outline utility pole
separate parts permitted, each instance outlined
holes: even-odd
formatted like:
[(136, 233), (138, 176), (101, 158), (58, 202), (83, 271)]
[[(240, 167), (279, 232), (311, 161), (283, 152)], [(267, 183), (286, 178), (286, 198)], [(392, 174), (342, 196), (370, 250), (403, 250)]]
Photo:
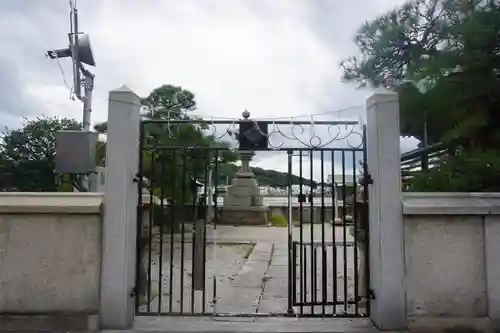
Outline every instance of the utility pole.
[(85, 77), (84, 82), (83, 110), (83, 131), (90, 131), (91, 122), (92, 102), (92, 96), (94, 85), (94, 75), (86, 69), (82, 67), (82, 71)]
[[(92, 94), (94, 87), (94, 75), (89, 70), (84, 67), (82, 63), (87, 63), (88, 65), (95, 66), (95, 62), (91, 53), (90, 59), (85, 59), (85, 54), (80, 55), (81, 51), (86, 52), (91, 51), (87, 35), (82, 37), (82, 49), (80, 46), (80, 42), (79, 37), (80, 33), (78, 29), (78, 9), (71, 2), (71, 30), (69, 34), (71, 52), (73, 63), (74, 86), (76, 97), (83, 102), (83, 131), (90, 131), (91, 121), (90, 122), (92, 109), (91, 107), (92, 103)], [(82, 97), (81, 90), (82, 84), (84, 88), (84, 94)], [(82, 82), (81, 73), (83, 74), (84, 78)], [(90, 48), (88, 50), (84, 49), (84, 47)]]
[[(79, 100), (83, 102), (83, 131), (90, 131), (90, 121), (92, 93), (94, 86), (94, 75), (87, 69), (83, 65), (95, 66), (95, 62), (91, 48), (88, 35), (79, 32), (78, 14), (78, 10), (70, 0), (70, 33), (68, 34), (69, 42), (69, 47), (66, 49), (53, 50), (47, 52), (47, 56), (52, 59), (71, 57), (72, 61), (74, 93)], [(82, 85), (84, 88), (84, 94), (82, 97), (81, 89)], [(82, 73), (84, 78), (81, 78)]]
[[(78, 10), (72, 0), (70, 0), (70, 32), (68, 33), (69, 43), (68, 48), (48, 51), (46, 54), (50, 59), (56, 59), (70, 57), (72, 61), (73, 81), (73, 87), (72, 92), (83, 104), (82, 132), (89, 133), (80, 137), (78, 144), (87, 145), (95, 144), (95, 139), (93, 139), (96, 135), (91, 129), (92, 95), (95, 75), (82, 65), (96, 66), (88, 35), (83, 34), (79, 31)], [(86, 174), (79, 174), (75, 171), (81, 186), (88, 191), (96, 190), (97, 182), (97, 178), (94, 170)], [(83, 95), (81, 89), (83, 85), (84, 90)]]

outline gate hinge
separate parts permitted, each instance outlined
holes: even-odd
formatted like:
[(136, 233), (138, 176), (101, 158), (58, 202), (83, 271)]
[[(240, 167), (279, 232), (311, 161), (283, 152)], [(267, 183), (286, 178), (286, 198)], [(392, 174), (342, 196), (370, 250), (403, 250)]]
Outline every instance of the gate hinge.
[(138, 173), (134, 176), (133, 181), (134, 183), (138, 183), (141, 178), (141, 175)]
[(131, 297), (135, 297), (137, 296), (136, 287), (134, 287), (131, 289), (130, 296)]
[(374, 182), (372, 177), (371, 174), (367, 174), (365, 178), (364, 176), (360, 183), (363, 185), (369, 185), (374, 183), (372, 182)]
[(375, 299), (375, 293), (373, 289), (369, 289), (367, 295), (368, 299)]

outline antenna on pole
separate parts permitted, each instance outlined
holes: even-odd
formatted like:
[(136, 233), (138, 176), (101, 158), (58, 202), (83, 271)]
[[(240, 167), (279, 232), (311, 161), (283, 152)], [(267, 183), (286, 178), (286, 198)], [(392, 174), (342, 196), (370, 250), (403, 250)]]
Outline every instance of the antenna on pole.
[[(84, 64), (95, 67), (95, 62), (92, 50), (90, 44), (89, 36), (80, 32), (78, 24), (78, 10), (75, 4), (70, 0), (70, 31), (68, 35), (69, 41), (69, 48), (52, 50), (48, 51), (46, 55), (52, 59), (56, 59), (69, 57), (72, 59), (73, 81), (73, 89), (74, 93), (79, 100), (83, 102), (83, 131), (90, 131), (90, 120), (92, 93), (94, 86), (94, 79), (95, 75), (85, 68)], [(82, 85), (85, 90), (82, 97)]]
[(66, 173), (77, 176), (73, 181), (74, 187), (79, 191), (89, 191), (96, 187), (95, 162), (95, 153), (97, 138), (97, 133), (91, 131), (91, 110), (92, 94), (94, 87), (94, 76), (83, 64), (95, 67), (95, 62), (90, 44), (89, 36), (80, 32), (78, 22), (78, 10), (73, 0), (69, 0), (70, 8), (70, 32), (68, 33), (69, 43), (69, 47), (62, 49), (50, 50), (46, 54), (49, 58), (58, 60), (60, 58), (71, 58), (72, 62), (73, 80), (73, 90), (74, 94), (83, 104), (83, 126), (82, 131), (59, 131), (56, 140), (56, 158), (55, 173)]

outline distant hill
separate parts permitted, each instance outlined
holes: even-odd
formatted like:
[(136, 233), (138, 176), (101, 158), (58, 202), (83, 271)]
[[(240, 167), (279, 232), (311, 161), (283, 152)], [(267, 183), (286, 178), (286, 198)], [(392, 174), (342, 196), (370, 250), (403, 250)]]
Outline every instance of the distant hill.
[[(288, 177), (288, 173), (274, 170), (264, 169), (255, 167), (250, 169), (252, 169), (260, 186), (285, 187), (287, 186), (289, 181)], [(220, 166), (219, 173), (220, 177), (219, 179), (219, 183), (225, 183), (226, 176), (229, 180), (230, 183), (234, 177), (239, 168), (240, 167), (233, 164), (224, 164)], [(300, 184), (300, 177), (292, 174), (291, 179), (291, 184)], [(308, 178), (302, 177), (302, 185), (311, 185), (311, 183)], [(316, 187), (317, 182), (313, 181), (312, 185)]]

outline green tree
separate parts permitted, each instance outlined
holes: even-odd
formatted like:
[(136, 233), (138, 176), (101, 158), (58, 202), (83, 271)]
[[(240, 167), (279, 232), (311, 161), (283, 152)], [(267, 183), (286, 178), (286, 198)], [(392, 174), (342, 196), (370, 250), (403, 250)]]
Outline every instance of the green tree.
[[(383, 87), (397, 91), (400, 97), (401, 134), (405, 136), (413, 136), (422, 141), (424, 134), (424, 122), (427, 126), (428, 143), (456, 141), (461, 143), (461, 147), (455, 155), (441, 160), (431, 174), (423, 172), (415, 180), (420, 190), (443, 189), (441, 185), (453, 182), (448, 188), (461, 191), (478, 190), (472, 183), (483, 184), (482, 188), (491, 190), (491, 185), (496, 183), (486, 178), (478, 180), (476, 173), (482, 177), (490, 177), (493, 169), (489, 167), (493, 156), (499, 156), (500, 134), (497, 129), (500, 125), (500, 116), (497, 111), (500, 105), (500, 5), (497, 1), (485, 0), (466, 1), (458, 0), (421, 0), (410, 2), (367, 23), (357, 31), (355, 41), (362, 55), (352, 57), (343, 62), (344, 80), (363, 86)], [(409, 81), (421, 83), (419, 87)], [(475, 182), (464, 181), (464, 177), (471, 180)], [(480, 166), (484, 169), (481, 173)]]
[(72, 119), (64, 118), (58, 118), (40, 117), (33, 120), (26, 120), (21, 128), (4, 133), (0, 140), (0, 190), (5, 191), (56, 191), (61, 189), (60, 184), (54, 173), (55, 161), (56, 133), (61, 130), (76, 130), (81, 128), (81, 124)]
[[(427, 120), (427, 129), (430, 143), (460, 137), (467, 138), (473, 147), (491, 147), (497, 144), (498, 139), (493, 132), (498, 125), (497, 102), (500, 92), (497, 72), (500, 68), (499, 41), (500, 14), (498, 2), (482, 0), (471, 1), (451, 0), (422, 0), (410, 2), (365, 24), (356, 34), (355, 41), (362, 55), (351, 57), (342, 63), (345, 81), (356, 83), (361, 86), (373, 86), (394, 89), (400, 93), (402, 134), (422, 139), (423, 135), (423, 122)], [(421, 80), (426, 83), (426, 92), (421, 92), (412, 85), (404, 82), (408, 80)]]
[[(163, 194), (164, 198), (169, 198), (179, 203), (189, 203), (193, 200), (192, 191), (192, 180), (203, 178), (208, 174), (207, 169), (215, 166), (215, 148), (219, 148), (218, 154), (219, 160), (219, 168), (236, 160), (239, 155), (229, 150), (228, 142), (218, 141), (214, 135), (207, 134), (207, 126), (203, 124), (198, 124), (194, 121), (202, 119), (188, 114), (196, 109), (195, 94), (178, 86), (168, 85), (163, 85), (153, 90), (147, 97), (141, 99), (142, 105), (142, 115), (144, 119), (160, 120), (162, 122), (145, 124), (143, 128), (144, 147), (159, 146), (156, 150), (146, 148), (143, 152), (142, 175), (148, 179), (152, 188), (156, 195)], [(108, 123), (102, 123), (95, 126), (95, 129), (101, 133), (106, 133)], [(168, 124), (167, 120), (180, 120), (186, 122), (179, 124)]]

